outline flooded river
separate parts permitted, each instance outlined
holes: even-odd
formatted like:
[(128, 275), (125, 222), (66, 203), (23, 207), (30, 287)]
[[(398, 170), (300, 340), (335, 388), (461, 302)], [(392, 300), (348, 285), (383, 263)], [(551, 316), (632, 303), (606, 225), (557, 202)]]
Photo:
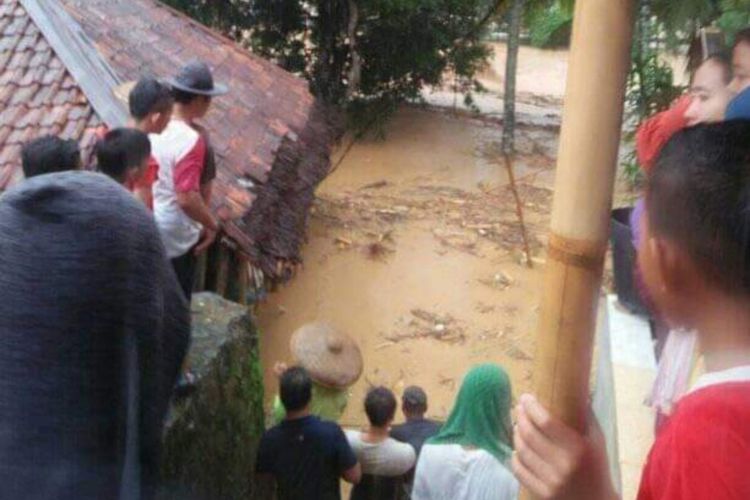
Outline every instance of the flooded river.
[(364, 375), (352, 389), (353, 397), (343, 419), (344, 425), (363, 425), (362, 396), (371, 383), (391, 387), (398, 395), (407, 384), (423, 385), (430, 398), (430, 415), (440, 418), (447, 415), (463, 373), (474, 364), (491, 361), (503, 364), (512, 374), (515, 393), (528, 388), (534, 345), (532, 332), (536, 321), (544, 238), (550, 202), (556, 140), (554, 131), (524, 127), (520, 132), (517, 174), (537, 265), (529, 270), (523, 263), (521, 235), (505, 169), (497, 156), (500, 127), (444, 113), (405, 108), (389, 123), (386, 140), (365, 140), (356, 144), (333, 174), (320, 186), (304, 252), (304, 268), (290, 284), (273, 294), (260, 309), (261, 346), (269, 395), (277, 390), (271, 368), (275, 360), (289, 360), (288, 341), (293, 331), (306, 322), (325, 319), (351, 335), (360, 343), (365, 362)]

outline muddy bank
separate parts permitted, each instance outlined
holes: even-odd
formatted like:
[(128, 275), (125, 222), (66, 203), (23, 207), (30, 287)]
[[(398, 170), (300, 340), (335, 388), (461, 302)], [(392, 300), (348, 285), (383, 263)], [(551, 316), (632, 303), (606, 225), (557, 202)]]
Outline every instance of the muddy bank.
[[(528, 269), (523, 263), (520, 230), (505, 170), (498, 155), (501, 130), (496, 125), (410, 108), (400, 111), (389, 126), (386, 141), (366, 140), (355, 145), (337, 170), (321, 187), (311, 219), (308, 243), (304, 250), (305, 267), (291, 284), (276, 293), (260, 308), (261, 348), (269, 395), (276, 391), (271, 369), (275, 360), (288, 360), (288, 341), (293, 330), (308, 321), (327, 319), (354, 336), (360, 342), (365, 361), (364, 375), (353, 389), (353, 399), (342, 421), (351, 426), (365, 422), (360, 400), (369, 384), (384, 384), (399, 392), (408, 384), (421, 384), (431, 397), (431, 414), (440, 418), (448, 412), (462, 374), (473, 364), (490, 361), (502, 363), (512, 374), (516, 394), (529, 387), (541, 268)], [(556, 140), (553, 131), (523, 127), (518, 142), (520, 153), (516, 169), (537, 265), (543, 262), (544, 237), (550, 207)]]

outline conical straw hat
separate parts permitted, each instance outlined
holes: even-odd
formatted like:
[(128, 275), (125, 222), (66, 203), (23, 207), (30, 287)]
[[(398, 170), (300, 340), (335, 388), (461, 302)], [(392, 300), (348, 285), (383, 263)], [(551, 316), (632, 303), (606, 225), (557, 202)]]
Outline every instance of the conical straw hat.
[(352, 338), (338, 331), (327, 323), (309, 323), (298, 329), (291, 338), (291, 352), (293, 357), (298, 364), (306, 369), (314, 380), (322, 385), (335, 388), (345, 388), (357, 381), (363, 371), (363, 361), (359, 347)]

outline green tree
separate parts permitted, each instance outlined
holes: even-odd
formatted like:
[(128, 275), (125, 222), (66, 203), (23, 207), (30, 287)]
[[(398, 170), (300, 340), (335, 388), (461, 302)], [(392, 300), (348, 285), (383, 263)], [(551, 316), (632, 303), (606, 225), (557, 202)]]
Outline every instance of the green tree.
[(336, 105), (350, 105), (355, 110), (366, 107), (370, 116), (374, 105), (381, 110), (393, 109), (395, 104), (410, 99), (418, 99), (425, 85), (439, 85), (447, 75), (456, 82), (468, 100), (479, 87), (474, 75), (488, 62), (489, 50), (482, 42), (485, 28), (498, 13), (506, 0), (231, 0), (224, 2), (184, 0), (166, 0), (170, 4), (221, 30), (289, 70), (307, 78), (315, 95), (327, 102)]

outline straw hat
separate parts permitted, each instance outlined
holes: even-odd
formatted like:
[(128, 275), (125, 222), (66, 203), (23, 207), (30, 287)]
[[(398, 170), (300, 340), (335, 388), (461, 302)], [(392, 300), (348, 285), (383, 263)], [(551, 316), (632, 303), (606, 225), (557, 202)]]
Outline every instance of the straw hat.
[(345, 388), (357, 381), (363, 371), (363, 362), (361, 353), (357, 344), (352, 338), (338, 331), (326, 323), (309, 323), (298, 329), (293, 335), (290, 342), (292, 355), (296, 362), (307, 370), (315, 381), (325, 386), (336, 388)]

